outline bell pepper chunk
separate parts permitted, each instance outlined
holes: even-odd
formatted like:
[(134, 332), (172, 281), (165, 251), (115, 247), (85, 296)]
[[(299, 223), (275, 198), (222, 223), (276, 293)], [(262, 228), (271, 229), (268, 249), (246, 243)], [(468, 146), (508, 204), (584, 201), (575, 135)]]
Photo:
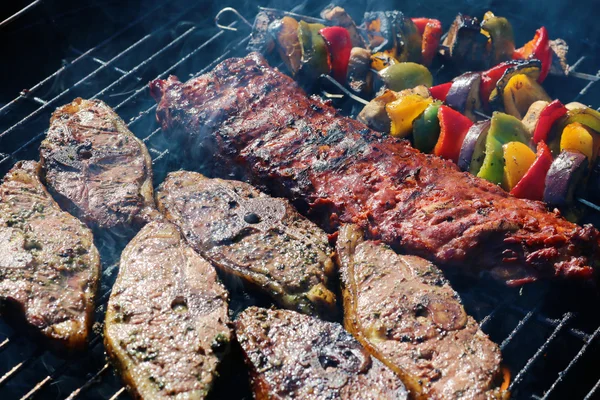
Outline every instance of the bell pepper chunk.
[(345, 28), (338, 26), (334, 26), (330, 27), (322, 28), (319, 33), (325, 41), (330, 54), (332, 76), (339, 82), (343, 84), (345, 82), (347, 73), (349, 59), (352, 48), (352, 41), (349, 31)]
[(541, 201), (543, 198), (544, 193), (546, 176), (553, 161), (551, 152), (547, 145), (543, 142), (539, 142), (537, 146), (536, 156), (535, 160), (525, 174), (513, 188), (509, 193), (515, 197)]
[(514, 65), (509, 62), (504, 62), (488, 70), (483, 72), (481, 76), (480, 93), (481, 100), (484, 107), (487, 107), (489, 103), (489, 99), (492, 92), (496, 87), (497, 83), (507, 70)]
[(432, 102), (417, 119), (413, 121), (413, 141), (414, 147), (423, 152), (428, 153), (433, 150), (438, 140), (440, 132), (440, 128), (438, 116), (438, 112), (441, 105), (441, 102)]
[(558, 100), (554, 100), (545, 107), (541, 112), (533, 133), (533, 142), (537, 144), (542, 141), (547, 141), (551, 129), (555, 122), (567, 114), (567, 108)]
[(489, 132), (486, 139), (485, 150), (485, 158), (477, 176), (497, 184), (502, 184), (504, 172), (503, 145), (516, 141), (523, 143), (529, 143), (529, 133), (519, 119), (510, 115), (498, 112), (494, 112), (491, 121)]
[(587, 157), (590, 164), (593, 160), (594, 152), (594, 139), (592, 135), (586, 127), (580, 123), (574, 122), (565, 127), (562, 133), (560, 141), (560, 151), (566, 150), (579, 151)]
[(422, 85), (427, 87), (431, 87), (433, 82), (433, 78), (429, 70), (425, 66), (411, 62), (400, 62), (400, 63), (392, 65), (380, 71), (379, 73), (387, 88), (394, 91), (400, 91)]
[(519, 142), (510, 142), (503, 146), (504, 156), (504, 173), (502, 186), (505, 190), (510, 191), (515, 187), (529, 169), (535, 160), (536, 155), (526, 144)]
[(512, 59), (515, 50), (513, 29), (509, 21), (503, 17), (497, 17), (491, 12), (487, 12), (484, 17), (481, 26), (483, 30), (488, 32), (492, 40), (493, 56), (493, 62), (498, 63)]
[(298, 37), (300, 42), (302, 53), (300, 70), (298, 71), (300, 75), (300, 79), (309, 83), (314, 83), (317, 77), (323, 74), (329, 74), (331, 69), (330, 62), (329, 53), (326, 42), (318, 32), (325, 27), (321, 24), (306, 23), (305, 21), (300, 21), (298, 25)]
[(437, 52), (443, 31), (442, 30), (442, 26), (440, 21), (436, 19), (420, 18), (413, 18), (412, 21), (417, 28), (418, 32), (422, 35), (421, 52), (421, 63), (424, 65), (429, 66), (432, 62)]
[(543, 82), (547, 76), (550, 70), (552, 62), (552, 54), (549, 37), (546, 27), (542, 27), (537, 30), (533, 39), (522, 47), (516, 50), (513, 55), (513, 59), (522, 58), (524, 59), (533, 58), (540, 60), (542, 64), (541, 74), (538, 79), (539, 84)]
[(412, 131), (413, 121), (419, 117), (423, 112), (432, 102), (432, 98), (425, 98), (416, 94), (409, 94), (387, 104), (386, 106), (386, 110), (391, 121), (390, 133), (392, 136), (402, 138), (408, 136)]
[(451, 160), (457, 164), (463, 141), (468, 131), (473, 124), (471, 120), (458, 112), (447, 106), (439, 106), (438, 117), (440, 125), (440, 132), (439, 137), (434, 149), (434, 154), (443, 158)]
[(400, 63), (388, 52), (384, 51), (376, 53), (371, 56), (371, 68), (377, 71), (380, 71), (392, 65)]
[(541, 100), (550, 102), (551, 99), (539, 83), (527, 75), (523, 74), (515, 74), (508, 82), (502, 94), (503, 98), (504, 108), (507, 113), (521, 119), (527, 112), (530, 106), (535, 102)]
[(448, 93), (452, 85), (452, 82), (448, 82), (443, 84), (437, 85), (430, 88), (430, 92), (432, 97), (436, 99), (441, 101), (445, 101)]

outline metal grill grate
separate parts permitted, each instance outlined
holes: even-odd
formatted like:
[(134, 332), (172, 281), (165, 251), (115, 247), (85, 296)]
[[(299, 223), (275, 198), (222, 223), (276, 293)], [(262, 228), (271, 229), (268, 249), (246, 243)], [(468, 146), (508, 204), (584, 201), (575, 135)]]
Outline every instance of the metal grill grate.
[[(154, 117), (155, 106), (147, 91), (147, 81), (175, 74), (183, 79), (203, 73), (225, 58), (244, 54), (248, 31), (228, 32), (213, 28), (212, 14), (207, 15), (199, 2), (167, 0), (155, 4), (128, 25), (88, 50), (71, 49), (73, 59), (54, 73), (0, 108), (0, 177), (19, 159), (37, 159), (38, 146), (44, 135), (52, 110), (78, 96), (102, 99), (114, 108), (128, 124), (132, 131), (145, 142), (153, 159), (156, 183), (161, 182), (167, 171), (178, 168), (170, 158), (169, 147), (162, 138)], [(470, 313), (480, 322), (484, 331), (501, 346), (506, 364), (513, 376), (511, 387), (515, 398), (531, 399), (600, 398), (600, 371), (594, 366), (600, 355), (600, 315), (593, 309), (599, 298), (592, 292), (545, 283), (528, 286), (520, 290), (503, 288), (491, 282), (468, 282), (456, 280), (455, 287), (460, 293)], [(88, 351), (73, 359), (63, 360), (47, 352), (0, 321), (0, 398), (73, 398), (113, 399), (126, 395), (119, 380), (106, 362), (100, 331), (106, 305), (117, 270), (115, 243), (101, 242), (98, 246), (103, 257), (103, 279), (99, 291), (96, 315), (97, 324)], [(581, 77), (589, 81), (577, 95), (577, 99), (587, 97), (598, 80), (597, 74), (575, 73), (569, 82)], [(586, 58), (582, 56), (573, 68), (584, 68)], [(150, 20), (156, 29), (148, 29)]]

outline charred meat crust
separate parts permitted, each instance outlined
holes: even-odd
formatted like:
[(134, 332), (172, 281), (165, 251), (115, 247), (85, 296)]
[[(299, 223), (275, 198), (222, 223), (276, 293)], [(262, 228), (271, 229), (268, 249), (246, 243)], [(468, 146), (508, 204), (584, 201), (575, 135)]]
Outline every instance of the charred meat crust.
[(439, 269), (423, 259), (412, 256), (399, 256), (385, 244), (363, 240), (363, 234), (355, 225), (342, 226), (337, 241), (337, 253), (339, 260), (344, 302), (344, 325), (368, 350), (400, 376), (415, 399), (499, 399), (508, 397), (507, 393), (501, 392), (498, 388), (501, 378), (501, 350), (482, 332), (474, 319), (466, 314), (457, 293), (453, 291)]
[(270, 67), (260, 55), (253, 53), (244, 58), (232, 58), (221, 63), (211, 72), (181, 84), (175, 77), (151, 83), (152, 93), (158, 101), (157, 118), (167, 135), (184, 143), (191, 157), (197, 156), (199, 148), (212, 148), (217, 158), (215, 165), (229, 173), (243, 171), (242, 176), (274, 194), (305, 205), (311, 217), (330, 232), (343, 223), (357, 223), (372, 238), (380, 239), (403, 252), (424, 257), (444, 268), (451, 268), (472, 275), (487, 271), (510, 284), (517, 285), (542, 278), (563, 277), (591, 280), (600, 251), (598, 230), (589, 225), (580, 227), (547, 210), (542, 203), (512, 197), (497, 186), (457, 169), (451, 162), (418, 152), (406, 142), (382, 135), (370, 130), (357, 121), (340, 116), (332, 107), (317, 98), (308, 98), (292, 79)]
[(18, 162), (5, 177), (0, 188), (0, 302), (3, 307), (3, 315), (18, 323), (24, 323), (28, 330), (41, 335), (56, 351), (69, 353), (83, 350), (92, 327), (95, 295), (100, 275), (100, 259), (90, 230), (76, 218), (61, 210), (41, 182), (39, 164), (32, 161)]
[(137, 229), (157, 215), (153, 199), (152, 174), (152, 162), (144, 143), (131, 133), (122, 119), (107, 105), (99, 100), (86, 100), (79, 98), (70, 103), (59, 108), (53, 113), (49, 131), (40, 148), (40, 158), (46, 183), (50, 191), (64, 208), (93, 228), (132, 231), (132, 226)]
[(338, 324), (324, 321), (288, 310), (269, 310), (252, 307), (245, 310), (235, 322), (236, 334), (243, 351), (246, 362), (250, 370), (255, 399), (279, 399), (288, 398), (311, 399), (407, 399), (407, 392), (399, 378), (389, 369), (376, 359), (372, 358), (358, 342)]
[(169, 220), (179, 226), (192, 247), (222, 271), (240, 277), (245, 282), (265, 292), (283, 307), (292, 308), (305, 313), (332, 314), (335, 307), (335, 295), (328, 289), (327, 285), (335, 270), (332, 258), (333, 250), (328, 243), (327, 235), (311, 222), (297, 213), (286, 200), (267, 196), (246, 183), (207, 178), (195, 172), (181, 171), (170, 173), (157, 191), (157, 205)]
[(228, 294), (218, 280), (215, 269), (188, 245), (176, 226), (168, 222), (155, 221), (146, 225), (126, 247), (122, 255), (119, 274), (109, 300), (105, 324), (105, 347), (113, 363), (120, 372), (131, 393), (137, 398), (151, 399), (166, 398), (185, 398), (196, 399), (205, 398), (212, 386), (217, 374), (217, 367), (228, 351), (232, 334), (228, 324)]

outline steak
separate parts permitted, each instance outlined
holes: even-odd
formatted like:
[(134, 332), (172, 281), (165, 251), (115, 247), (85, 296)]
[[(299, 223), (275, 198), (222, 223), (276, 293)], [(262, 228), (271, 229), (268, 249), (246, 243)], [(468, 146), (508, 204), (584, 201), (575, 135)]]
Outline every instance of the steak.
[(122, 119), (108, 106), (100, 100), (86, 100), (79, 98), (70, 103), (57, 109), (53, 114), (49, 131), (40, 148), (40, 157), (45, 177), (46, 184), (61, 206), (93, 228), (121, 231), (141, 226), (156, 214), (153, 198), (151, 158), (144, 144), (130, 132)]
[(383, 399), (407, 399), (407, 392), (401, 381), (394, 373), (378, 360), (371, 357), (359, 343), (337, 323), (328, 322), (287, 310), (269, 310), (252, 307), (245, 310), (238, 318), (235, 323), (237, 337), (243, 351), (246, 362), (250, 369), (251, 378), (255, 399)]
[(157, 205), (170, 221), (178, 225), (192, 247), (225, 273), (239, 277), (245, 282), (265, 292), (282, 306), (295, 309), (308, 314), (333, 312), (335, 305), (335, 296), (327, 287), (328, 281), (336, 270), (332, 259), (333, 249), (329, 248), (327, 235), (308, 220), (297, 213), (286, 200), (269, 197), (246, 183), (207, 178), (199, 173), (180, 171), (170, 173), (157, 191)]
[(460, 172), (455, 164), (437, 157), (420, 153), (407, 142), (370, 130), (360, 122), (340, 116), (328, 103), (316, 98), (308, 98), (291, 78), (270, 67), (260, 55), (253, 53), (246, 57), (225, 60), (211, 72), (181, 84), (176, 77), (151, 82), (151, 92), (158, 102), (157, 118), (167, 136), (182, 144), (191, 156), (207, 156), (197, 149), (209, 149), (217, 158), (214, 165), (227, 173), (235, 173), (277, 196), (287, 197), (302, 208), (327, 231), (332, 232), (342, 223), (356, 223), (372, 238), (384, 241), (399, 251), (423, 257), (445, 268), (472, 275), (485, 271), (510, 284), (517, 285), (543, 278), (561, 277), (591, 280), (600, 254), (599, 232), (590, 225), (581, 227), (567, 221), (555, 212), (549, 212), (543, 203), (514, 198), (497, 186), (467, 173)]
[(337, 242), (337, 252), (340, 262), (344, 304), (344, 325), (368, 350), (399, 375), (415, 398), (440, 399), (481, 399), (502, 398), (507, 395), (498, 389), (501, 379), (501, 356), (499, 348), (482, 332), (474, 319), (466, 313), (457, 294), (444, 278), (440, 270), (424, 259), (412, 256), (400, 256), (384, 244), (371, 241), (364, 241), (362, 232), (353, 225), (341, 226)]
[(6, 175), (0, 188), (0, 301), (4, 316), (18, 323), (23, 323), (31, 331), (40, 335), (59, 351), (73, 352), (84, 348), (93, 323), (94, 301), (100, 274), (100, 259), (90, 230), (76, 218), (61, 210), (40, 181), (38, 163), (31, 161), (18, 162)]
[(231, 334), (228, 324), (228, 294), (218, 280), (214, 268), (186, 244), (177, 227), (171, 223), (155, 221), (145, 226), (126, 247), (122, 254), (119, 273), (108, 304), (105, 325), (105, 348), (132, 393), (137, 398), (152, 399), (175, 398), (197, 399), (206, 397), (217, 375), (217, 367), (228, 351)]

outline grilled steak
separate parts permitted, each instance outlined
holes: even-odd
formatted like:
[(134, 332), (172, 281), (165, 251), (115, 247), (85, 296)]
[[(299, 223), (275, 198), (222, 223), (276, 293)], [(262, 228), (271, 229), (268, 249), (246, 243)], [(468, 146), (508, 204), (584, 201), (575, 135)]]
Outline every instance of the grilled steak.
[(473, 399), (502, 398), (502, 393), (496, 388), (501, 374), (500, 364), (501, 356), (499, 348), (481, 331), (473, 318), (467, 315), (457, 295), (443, 277), (441, 271), (425, 260), (414, 256), (400, 256), (384, 244), (363, 240), (362, 232), (352, 224), (341, 227), (337, 242), (337, 252), (340, 262), (343, 290), (345, 327), (372, 353), (400, 376), (409, 390), (418, 398), (439, 399)]
[(218, 280), (214, 268), (186, 244), (177, 227), (170, 223), (157, 221), (146, 225), (126, 247), (121, 258), (119, 275), (112, 291), (107, 310), (105, 326), (105, 345), (108, 353), (134, 396), (145, 399), (174, 398), (197, 399), (206, 397), (214, 381), (219, 363), (228, 350), (231, 334), (228, 324), (228, 295)]
[(207, 259), (224, 272), (241, 277), (244, 281), (272, 296), (279, 304), (307, 313), (331, 311), (335, 305), (335, 296), (325, 285), (335, 269), (331, 256), (333, 252), (329, 246), (326, 234), (309, 221), (297, 213), (286, 200), (269, 197), (243, 182), (209, 179), (198, 173), (180, 171), (169, 174), (157, 192), (157, 203), (161, 211), (174, 223), (180, 226), (188, 242)]
[(232, 172), (235, 164), (245, 171), (244, 178), (308, 208), (310, 214), (325, 230), (332, 231), (342, 223), (358, 223), (371, 238), (378, 238), (400, 251), (424, 257), (444, 267), (471, 274), (485, 270), (514, 285), (550, 277), (591, 278), (600, 252), (598, 231), (590, 225), (580, 227), (547, 210), (542, 203), (512, 197), (497, 186), (467, 173), (461, 173), (453, 163), (415, 150), (406, 142), (370, 130), (357, 121), (340, 116), (331, 106), (317, 98), (308, 98), (292, 79), (269, 67), (262, 57), (253, 53), (246, 57), (226, 60), (209, 73), (182, 84), (174, 77), (151, 82), (151, 92), (158, 101), (157, 117), (164, 131), (175, 140), (180, 140), (192, 153), (203, 144), (219, 157), (215, 165)]
[(337, 323), (327, 322), (291, 311), (283, 310), (269, 310), (253, 307), (245, 310), (235, 322), (237, 337), (250, 370), (254, 393), (257, 400), (264, 399), (407, 399), (407, 392), (400, 379), (382, 363), (371, 357), (359, 343)]
[(51, 125), (46, 138), (41, 144), (40, 158), (49, 190), (57, 199), (61, 206), (93, 228), (123, 230), (131, 230), (131, 224), (138, 227), (147, 221), (156, 213), (153, 200), (151, 159), (145, 145), (130, 132), (122, 119), (106, 104), (98, 100), (84, 100), (79, 98), (71, 103), (56, 110), (51, 119)]
[(40, 181), (38, 163), (26, 160), (17, 164), (5, 177), (0, 189), (0, 301), (5, 316), (18, 322), (23, 322), (35, 332), (40, 333), (54, 346), (60, 350), (72, 351), (84, 348), (93, 321), (94, 299), (100, 273), (100, 261), (98, 251), (94, 245), (91, 231), (77, 219), (61, 210)]

